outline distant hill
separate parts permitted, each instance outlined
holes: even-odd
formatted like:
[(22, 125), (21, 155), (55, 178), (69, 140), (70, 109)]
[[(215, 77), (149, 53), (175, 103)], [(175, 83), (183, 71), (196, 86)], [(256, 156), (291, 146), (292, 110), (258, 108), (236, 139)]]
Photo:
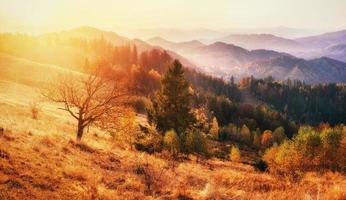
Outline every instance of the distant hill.
[[(132, 45), (136, 45), (137, 49), (138, 49), (139, 53), (156, 48), (163, 50), (167, 50), (162, 48), (155, 47), (144, 41), (139, 39), (130, 39), (119, 35), (111, 31), (106, 31), (99, 29), (91, 27), (80, 27), (78, 28), (72, 29), (68, 31), (64, 31), (55, 33), (51, 33), (44, 35), (43, 36), (43, 37), (52, 36), (52, 35), (64, 38), (82, 38), (90, 40), (95, 39), (100, 39), (100, 38), (105, 40), (116, 46)], [(174, 58), (179, 59), (182, 63), (183, 64), (188, 67), (194, 67), (194, 65), (185, 58), (177, 53), (170, 49), (167, 49), (168, 54)]]
[(174, 42), (166, 40), (163, 38), (159, 37), (155, 37), (148, 40), (146, 41), (150, 44), (155, 46), (159, 46), (179, 53), (187, 53), (190, 51), (194, 50), (194, 49), (206, 46), (206, 45), (197, 40), (188, 41), (182, 42)]
[(332, 46), (340, 44), (346, 44), (346, 30), (342, 30), (340, 31), (327, 33), (319, 35), (306, 37), (301, 38), (297, 38), (295, 41), (300, 43), (305, 46), (311, 48), (326, 48), (330, 46)]
[[(297, 79), (310, 83), (346, 82), (346, 64), (335, 59), (342, 60), (346, 49), (345, 45), (341, 45), (331, 46), (322, 50), (313, 52), (306, 52), (305, 56), (314, 59), (301, 59), (286, 53), (263, 49), (249, 50), (236, 45), (222, 42), (216, 42), (209, 45), (205, 45), (197, 41), (192, 41), (181, 43), (172, 42), (161, 38), (154, 38), (147, 41), (151, 44), (154, 44), (165, 48), (174, 50), (180, 53), (191, 61), (197, 66), (204, 71), (214, 75), (223, 77), (227, 79), (231, 76), (238, 78), (252, 75), (258, 78), (263, 78), (269, 76), (273, 76), (276, 80)], [(249, 35), (245, 36), (237, 35), (238, 39), (242, 39), (244, 43), (246, 38), (250, 39), (249, 44), (253, 41), (255, 41), (253, 45), (265, 45), (269, 46), (277, 43), (277, 47), (281, 46), (301, 48), (302, 46), (296, 41), (277, 37), (272, 35)], [(324, 56), (329, 55), (331, 58)]]
[(329, 57), (331, 58), (345, 62), (346, 62), (346, 43), (344, 44), (339, 44), (331, 46), (328, 47), (322, 50), (320, 55), (323, 56)]
[(279, 51), (290, 52), (298, 50), (303, 48), (303, 47), (300, 43), (293, 40), (284, 38), (269, 34), (232, 34), (225, 37), (218, 39), (217, 41), (228, 43), (243, 47), (243, 48), (252, 49), (263, 49)]
[(124, 45), (128, 44), (130, 41), (130, 39), (121, 36), (113, 32), (109, 31), (104, 31), (96, 28), (85, 26), (81, 27), (80, 27), (69, 30), (58, 32), (54, 32), (41, 35), (40, 37), (45, 38), (51, 38), (53, 39), (57, 37), (60, 38), (74, 38), (87, 39), (89, 40), (97, 38), (103, 38), (108, 41), (117, 46)]
[[(141, 40), (137, 39), (132, 40), (109, 31), (106, 31), (90, 27), (81, 27), (65, 31), (54, 32), (36, 36), (9, 34), (0, 34), (0, 39), (3, 45), (0, 48), (0, 52), (38, 62), (46, 64), (58, 65), (70, 69), (77, 69), (85, 64), (86, 59), (91, 60), (91, 61), (103, 56), (100, 53), (91, 51), (86, 46), (86, 42), (91, 42), (94, 40), (102, 40), (116, 46), (123, 46), (127, 45), (131, 46), (136, 45), (139, 54), (144, 51), (155, 49), (166, 50), (160, 47), (155, 47)], [(168, 53), (172, 58), (179, 59), (186, 67), (194, 67), (194, 65), (182, 56), (168, 49)]]
[(226, 76), (229, 70), (235, 67), (238, 67), (248, 63), (256, 61), (269, 59), (288, 54), (276, 52), (271, 50), (258, 49), (250, 51), (241, 47), (231, 44), (221, 42), (217, 42), (209, 45), (205, 45), (197, 41), (192, 41), (180, 43), (171, 42), (161, 38), (154, 38), (147, 41), (151, 44), (156, 45), (169, 49), (174, 50), (190, 60), (192, 62), (200, 69), (211, 74), (219, 76)]
[(269, 76), (271, 76), (278, 80), (282, 80), (291, 79), (291, 80), (298, 79), (307, 83), (313, 84), (317, 83), (346, 82), (346, 63), (341, 62), (330, 58), (324, 57), (310, 60), (306, 60), (298, 58), (291, 56), (283, 56), (264, 61), (260, 61), (251, 63), (245, 66), (241, 76), (246, 76), (253, 75), (258, 78), (263, 78)]
[(222, 43), (223, 42), (218, 42), (213, 44), (193, 50), (192, 55), (187, 56), (191, 61), (196, 63), (197, 66), (200, 66), (208, 70), (208, 66), (215, 70), (216, 69), (221, 72), (225, 72), (231, 68), (241, 66), (247, 63), (256, 61), (260, 60), (264, 60), (277, 57), (283, 55), (285, 55), (278, 52), (265, 50), (261, 49), (262, 50), (256, 50), (250, 51), (241, 47), (230, 44)]

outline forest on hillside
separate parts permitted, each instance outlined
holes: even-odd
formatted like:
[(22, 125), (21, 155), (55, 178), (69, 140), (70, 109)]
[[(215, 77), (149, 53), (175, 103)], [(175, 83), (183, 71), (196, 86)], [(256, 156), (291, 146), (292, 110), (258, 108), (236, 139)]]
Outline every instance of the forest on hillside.
[[(250, 166), (259, 173), (269, 173), (279, 177), (284, 177), (294, 182), (299, 181), (306, 172), (325, 172), (330, 171), (344, 173), (346, 169), (346, 125), (346, 87), (342, 84), (309, 85), (297, 80), (277, 81), (270, 77), (263, 79), (256, 79), (252, 77), (245, 77), (237, 83), (233, 78), (226, 80), (203, 73), (193, 68), (184, 66), (178, 59), (164, 49), (156, 48), (142, 48), (131, 42), (121, 45), (116, 45), (102, 37), (94, 39), (39, 38), (15, 34), (0, 34), (0, 53), (59, 66), (70, 72), (66, 73), (59, 72), (49, 83), (38, 85), (40, 96), (46, 101), (58, 105), (59, 109), (72, 119), (76, 138), (68, 144), (87, 152), (96, 152), (83, 141), (90, 137), (89, 129), (97, 128), (105, 132), (110, 136), (112, 144), (125, 149), (129, 152), (139, 152), (162, 158), (173, 167), (169, 168), (175, 171), (176, 163), (186, 163), (195, 158), (197, 163), (204, 165), (217, 159), (223, 162), (232, 162)], [(156, 195), (152, 185), (156, 177), (149, 175), (148, 164), (136, 168), (134, 173), (144, 175), (147, 194)], [(32, 120), (39, 122), (43, 113), (38, 102), (31, 102), (29, 108)], [(248, 90), (254, 97), (262, 101), (257, 105), (245, 103), (242, 96), (244, 90)], [(27, 50), (35, 44), (42, 50), (35, 51)], [(0, 137), (4, 134), (4, 130), (0, 130)], [(98, 134), (94, 133), (94, 137), (99, 138)], [(53, 57), (58, 53), (61, 57)]]

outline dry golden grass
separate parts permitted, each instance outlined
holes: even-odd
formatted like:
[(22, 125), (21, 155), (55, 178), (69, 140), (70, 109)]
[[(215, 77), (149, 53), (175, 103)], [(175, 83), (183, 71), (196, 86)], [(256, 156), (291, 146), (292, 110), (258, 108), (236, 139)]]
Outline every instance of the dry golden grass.
[(183, 162), (174, 162), (162, 154), (149, 155), (141, 152), (126, 150), (116, 147), (110, 136), (98, 129), (92, 128), (86, 133), (82, 143), (75, 143), (75, 125), (73, 120), (63, 113), (57, 113), (51, 105), (42, 106), (39, 119), (33, 120), (27, 106), (15, 104), (9, 101), (0, 103), (0, 127), (7, 129), (0, 137), (0, 199), (123, 199), (280, 199), (346, 199), (346, 175), (330, 172), (322, 175), (315, 173), (307, 173), (297, 182), (292, 182), (289, 178), (275, 176), (271, 174), (258, 172), (248, 165), (233, 162), (214, 159), (199, 162), (193, 157)]

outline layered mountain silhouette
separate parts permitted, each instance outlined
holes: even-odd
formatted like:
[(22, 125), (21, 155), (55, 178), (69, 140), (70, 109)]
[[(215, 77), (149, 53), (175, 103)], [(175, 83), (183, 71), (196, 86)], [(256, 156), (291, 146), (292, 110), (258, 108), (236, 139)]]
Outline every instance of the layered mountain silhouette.
[[(238, 79), (247, 76), (254, 76), (260, 78), (271, 76), (278, 80), (293, 79), (298, 79), (310, 83), (342, 82), (346, 82), (346, 64), (341, 61), (346, 61), (346, 31), (342, 31), (297, 39), (293, 40), (266, 34), (253, 35), (231, 35), (225, 38), (229, 43), (220, 41), (210, 44), (205, 44), (197, 40), (193, 40), (184, 42), (174, 42), (158, 37), (145, 41), (138, 39), (130, 39), (122, 36), (110, 31), (106, 31), (90, 27), (82, 27), (65, 31), (44, 34), (39, 36), (31, 36), (39, 40), (49, 41), (81, 39), (91, 40), (96, 39), (102, 39), (116, 46), (131, 45), (136, 45), (139, 53), (148, 50), (155, 49), (166, 50), (172, 57), (181, 61), (185, 66), (195, 68), (204, 72), (227, 79), (233, 76)], [(58, 45), (53, 45), (48, 46), (40, 46), (35, 47), (35, 51), (30, 51), (30, 48), (16, 53), (3, 52), (13, 56), (26, 59), (45, 64), (57, 65), (62, 67), (80, 65), (85, 61), (86, 56), (90, 57), (94, 55), (86, 55), (82, 48), (72, 48), (68, 46)]]
[(232, 34), (225, 37), (218, 39), (218, 41), (219, 41), (232, 44), (243, 47), (249, 49), (264, 49), (280, 51), (289, 52), (300, 50), (304, 48), (304, 46), (298, 42), (297, 41), (276, 36), (271, 34)]
[[(261, 78), (271, 76), (278, 80), (297, 79), (310, 83), (346, 82), (346, 64), (333, 58), (341, 59), (345, 49), (345, 45), (337, 45), (322, 49), (314, 52), (316, 57), (308, 55), (314, 59), (304, 59), (296, 57), (287, 53), (264, 49), (248, 50), (239, 46), (222, 42), (217, 42), (207, 45), (197, 41), (192, 41), (176, 43), (159, 38), (151, 38), (148, 43), (175, 51), (187, 58), (202, 70), (215, 75), (223, 77), (227, 79), (231, 76), (238, 78), (254, 75), (254, 77)], [(265, 45), (267, 40), (267, 47), (274, 44), (284, 44), (288, 47), (293, 47), (303, 51), (303, 45), (293, 40), (289, 40), (269, 35), (264, 35), (258, 36), (252, 35), (245, 37), (260, 38), (264, 38), (264, 42), (259, 42), (252, 44), (260, 46)], [(331, 58), (324, 56), (328, 54)], [(268, 42), (271, 38), (273, 42)], [(243, 43), (245, 40), (243, 37)], [(308, 49), (306, 52), (309, 53)]]
[(294, 40), (305, 46), (309, 48), (325, 48), (341, 44), (346, 44), (346, 30), (341, 30), (343, 31), (332, 32), (314, 36), (305, 37), (301, 38), (296, 38), (298, 39)]
[(311, 84), (322, 83), (331, 83), (346, 82), (346, 63), (341, 62), (336, 60), (325, 57), (309, 60), (302, 59), (291, 56), (281, 56), (276, 58), (247, 64), (239, 75), (240, 76), (248, 76), (253, 75), (258, 78), (264, 78), (268, 76), (271, 76), (278, 80), (297, 79)]
[[(158, 49), (163, 51), (166, 50), (160, 47), (155, 47), (139, 39), (130, 39), (117, 34), (111, 31), (106, 31), (91, 27), (85, 26), (64, 31), (48, 33), (36, 36), (28, 36), (34, 40), (41, 41), (35, 48), (35, 51), (24, 51), (20, 53), (9, 53), (12, 55), (28, 59), (34, 61), (47, 64), (52, 64), (70, 68), (82, 65), (85, 61), (86, 58), (92, 58), (97, 56), (92, 54), (90, 55), (81, 48), (78, 48), (78, 45), (74, 47), (67, 45), (58, 45), (53, 41), (77, 41), (77, 43), (81, 40), (85, 39), (86, 41), (99, 40), (103, 40), (115, 46), (124, 46), (128, 45), (131, 46), (136, 45), (139, 54), (144, 51), (154, 49)], [(167, 49), (167, 53), (173, 58), (178, 59), (187, 67), (196, 67), (189, 60), (178, 54)]]

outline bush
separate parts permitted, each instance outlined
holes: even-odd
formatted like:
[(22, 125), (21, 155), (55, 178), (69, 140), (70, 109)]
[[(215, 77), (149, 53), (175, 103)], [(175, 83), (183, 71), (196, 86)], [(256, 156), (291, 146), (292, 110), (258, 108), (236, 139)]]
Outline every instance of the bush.
[(283, 141), (288, 137), (285, 135), (285, 131), (283, 127), (279, 127), (275, 129), (273, 133), (273, 143), (275, 143), (279, 145), (283, 143)]
[(162, 135), (158, 133), (155, 127), (151, 126), (149, 126), (146, 130), (146, 132), (139, 138), (135, 144), (135, 148), (140, 151), (144, 151), (148, 153), (161, 152), (163, 147), (163, 140)]
[(209, 129), (209, 133), (214, 137), (212, 138), (219, 139), (219, 132), (220, 130), (217, 119), (215, 118), (217, 117), (213, 117), (210, 130)]
[(141, 113), (144, 114), (146, 113), (146, 109), (150, 103), (150, 100), (144, 97), (135, 97), (131, 99), (129, 103), (134, 109), (137, 113)]
[(261, 137), (256, 131), (253, 135), (253, 146), (257, 148), (259, 148), (261, 145)]
[(137, 122), (136, 121), (136, 113), (129, 109), (120, 116), (118, 118), (114, 124), (114, 127), (106, 129), (109, 131), (113, 139), (113, 142), (117, 144), (119, 146), (126, 149), (133, 149), (133, 146), (138, 140), (141, 136), (142, 132), (141, 132)]
[(174, 130), (171, 130), (166, 132), (163, 139), (164, 147), (173, 155), (177, 155), (180, 151), (180, 141), (178, 136)]
[(339, 148), (341, 147), (342, 143), (343, 135), (342, 131), (328, 128), (328, 129), (323, 130), (320, 136), (322, 141), (322, 145), (323, 149), (322, 156), (324, 158), (323, 163), (325, 165), (331, 166), (331, 168), (335, 168), (339, 159), (342, 159), (346, 154), (338, 154), (339, 152)]
[(346, 136), (340, 127), (321, 129), (323, 130), (316, 130), (311, 127), (307, 126), (300, 128), (297, 135), (291, 140), (284, 141), (284, 143), (277, 147), (274, 146), (266, 151), (263, 157), (269, 164), (271, 168), (285, 173), (298, 170), (302, 171), (313, 170), (322, 170), (326, 169), (339, 170), (345, 170), (346, 160), (344, 157), (345, 151), (344, 141)]
[(251, 135), (251, 133), (249, 129), (246, 125), (243, 125), (240, 131), (241, 141), (245, 142), (247, 144), (251, 144), (252, 140)]
[(268, 167), (268, 166), (267, 162), (261, 159), (257, 160), (255, 160), (254, 163), (254, 167), (258, 170), (262, 172), (263, 172), (267, 171)]
[(239, 148), (236, 146), (232, 146), (230, 152), (230, 159), (235, 162), (239, 162), (241, 159), (241, 154)]
[(209, 152), (208, 147), (208, 141), (205, 134), (197, 129), (192, 129), (194, 130), (189, 131), (186, 138), (186, 147), (188, 152), (190, 153), (194, 153), (198, 155), (208, 156)]
[(272, 146), (273, 142), (272, 131), (268, 130), (265, 130), (262, 135), (261, 138), (261, 144), (262, 148), (267, 148), (271, 146)]
[(239, 140), (239, 138), (240, 138), (238, 134), (239, 132), (239, 130), (237, 126), (233, 124), (228, 124), (227, 126), (223, 127), (222, 128), (220, 131), (219, 139), (222, 141), (231, 140)]

